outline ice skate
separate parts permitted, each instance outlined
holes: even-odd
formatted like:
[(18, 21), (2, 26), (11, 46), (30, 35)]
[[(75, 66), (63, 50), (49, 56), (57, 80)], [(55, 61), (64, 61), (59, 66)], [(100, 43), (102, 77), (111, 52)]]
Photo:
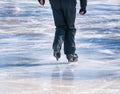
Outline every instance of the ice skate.
[(68, 54), (67, 57), (69, 63), (77, 63), (78, 59), (78, 55), (76, 54)]
[(54, 50), (54, 54), (53, 52), (55, 59), (56, 57), (57, 62), (61, 56), (60, 50)]

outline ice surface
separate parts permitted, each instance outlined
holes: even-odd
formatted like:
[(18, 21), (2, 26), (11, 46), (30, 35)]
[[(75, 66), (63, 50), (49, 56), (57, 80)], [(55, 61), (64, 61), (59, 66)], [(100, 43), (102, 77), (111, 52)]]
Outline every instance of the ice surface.
[(78, 64), (74, 65), (70, 65), (68, 64), (65, 56), (62, 51), (62, 58), (57, 62), (53, 56), (52, 48), (52, 44), (54, 36), (54, 24), (53, 20), (52, 13), (48, 0), (46, 0), (46, 4), (44, 7), (39, 5), (38, 0), (1, 0), (0, 3), (0, 94), (120, 94), (120, 6), (120, 1), (116, 0), (88, 0), (87, 14), (85, 16), (81, 16), (78, 14), (79, 8), (79, 4), (77, 4), (77, 11), (76, 26), (77, 30), (76, 39), (77, 52), (79, 56), (79, 60)]

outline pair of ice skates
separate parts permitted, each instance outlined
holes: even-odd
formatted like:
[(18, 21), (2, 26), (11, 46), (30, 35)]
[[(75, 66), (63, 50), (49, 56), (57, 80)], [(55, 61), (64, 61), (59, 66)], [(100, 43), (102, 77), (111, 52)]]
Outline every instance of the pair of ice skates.
[[(66, 57), (69, 63), (76, 62), (78, 61), (78, 55), (76, 54), (67, 54)], [(55, 57), (57, 60), (58, 62), (58, 60), (61, 56), (60, 50), (54, 50), (54, 53), (53, 53)]]

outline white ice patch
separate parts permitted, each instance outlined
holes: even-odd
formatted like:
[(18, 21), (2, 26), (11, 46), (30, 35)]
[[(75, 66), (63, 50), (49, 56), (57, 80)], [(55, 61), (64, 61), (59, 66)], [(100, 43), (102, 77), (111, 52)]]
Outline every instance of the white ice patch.
[(112, 54), (110, 55), (116, 54), (111, 50), (106, 49), (102, 49), (98, 51), (105, 54)]

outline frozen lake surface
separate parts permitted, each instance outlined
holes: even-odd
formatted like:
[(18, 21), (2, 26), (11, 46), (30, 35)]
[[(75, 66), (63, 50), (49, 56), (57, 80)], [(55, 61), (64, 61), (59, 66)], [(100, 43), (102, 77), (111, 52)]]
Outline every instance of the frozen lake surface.
[(54, 24), (51, 9), (48, 0), (46, 0), (46, 5), (43, 7), (38, 4), (37, 0), (0, 0), (0, 94), (120, 94), (120, 0), (88, 0), (87, 14), (85, 16), (81, 16), (78, 14), (79, 8), (79, 4), (77, 4), (77, 14), (76, 23), (77, 33), (76, 38), (77, 52), (79, 56), (79, 61), (77, 65), (69, 65), (62, 51), (62, 58), (57, 62), (53, 56), (52, 45), (54, 34)]

